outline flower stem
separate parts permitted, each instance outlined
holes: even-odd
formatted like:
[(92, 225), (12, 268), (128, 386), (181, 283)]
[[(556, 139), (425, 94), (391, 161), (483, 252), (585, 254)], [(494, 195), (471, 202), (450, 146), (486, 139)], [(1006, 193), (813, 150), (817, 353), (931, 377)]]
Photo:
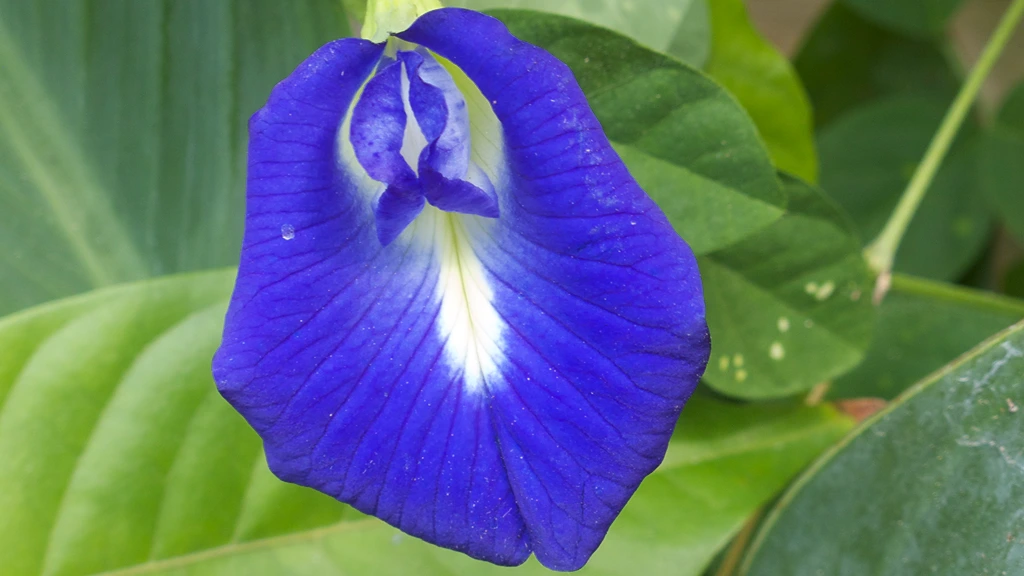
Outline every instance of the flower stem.
[(882, 232), (865, 250), (865, 257), (869, 265), (880, 277), (875, 296), (877, 302), (882, 297), (889, 284), (893, 262), (900, 243), (929, 186), (934, 178), (957, 133), (975, 100), (985, 79), (993, 67), (1011, 37), (1014, 30), (1024, 14), (1024, 0), (1014, 0), (1005, 13), (947, 113), (893, 213)]

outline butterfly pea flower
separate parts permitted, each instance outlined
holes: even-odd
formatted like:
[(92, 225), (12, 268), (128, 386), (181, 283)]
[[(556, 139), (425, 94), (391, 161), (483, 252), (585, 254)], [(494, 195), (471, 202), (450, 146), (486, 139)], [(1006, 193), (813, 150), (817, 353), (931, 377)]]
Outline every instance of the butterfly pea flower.
[(343, 39), (325, 44), (276, 87), (250, 123), (246, 226), (240, 266), (214, 371), (219, 390), (261, 436), (270, 469), (283, 480), (315, 488), (426, 541), (501, 565), (519, 565), (533, 553), (548, 568), (574, 571), (585, 564), (640, 483), (661, 462), (677, 419), (708, 361), (709, 344), (700, 279), (693, 254), (615, 153), (568, 67), (542, 49), (516, 39), (497, 19), (472, 11), (441, 7), (375, 40)]

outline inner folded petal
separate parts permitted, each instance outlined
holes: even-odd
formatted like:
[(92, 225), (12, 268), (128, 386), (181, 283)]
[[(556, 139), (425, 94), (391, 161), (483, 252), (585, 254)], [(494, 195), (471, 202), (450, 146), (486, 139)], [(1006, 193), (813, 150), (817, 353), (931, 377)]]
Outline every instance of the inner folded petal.
[(407, 51), (399, 53), (399, 58), (405, 63), (409, 81), (409, 102), (428, 144), (420, 158), (420, 170), (426, 167), (450, 179), (460, 179), (464, 177), (468, 167), (470, 150), (469, 117), (465, 99), (456, 86), (450, 74), (430, 54)]
[(387, 186), (378, 199), (374, 207), (377, 235), (381, 245), (386, 246), (396, 239), (417, 217), (421, 212), (425, 204), (425, 200), (419, 188), (410, 189), (397, 186)]
[(381, 68), (366, 85), (352, 113), (350, 139), (358, 161), (373, 179), (389, 185), (409, 189), (417, 188), (416, 175), (401, 153), (406, 137), (407, 116), (402, 91), (402, 64), (397, 60)]
[(433, 56), (426, 52), (405, 51), (398, 54), (399, 59), (405, 63), (408, 80), (408, 102), (427, 144), (419, 156), (418, 171), (423, 192), (429, 202), (442, 210), (472, 214), (494, 218), (498, 216), (498, 201), (492, 184), (485, 174), (471, 163), (471, 125), (466, 100), (450, 74)]

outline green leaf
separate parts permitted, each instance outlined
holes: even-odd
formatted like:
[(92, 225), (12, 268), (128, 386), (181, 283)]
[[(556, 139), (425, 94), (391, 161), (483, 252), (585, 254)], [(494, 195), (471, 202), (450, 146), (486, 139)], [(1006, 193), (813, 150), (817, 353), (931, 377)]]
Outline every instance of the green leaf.
[(882, 25), (917, 36), (934, 36), (942, 33), (949, 19), (958, 9), (963, 0), (841, 0), (848, 6)]
[(999, 125), (988, 129), (981, 138), (979, 158), (982, 187), (994, 214), (998, 216), (1002, 222), (1018, 241), (1024, 243), (1024, 195), (1021, 191), (1024, 184), (1024, 166), (1021, 161), (1024, 156), (1024, 132), (1019, 132)]
[(1024, 541), (1021, 537), (1020, 502), (1024, 499), (1024, 388), (1024, 323), (1020, 323), (982, 344), (967, 355), (919, 383), (824, 456), (788, 492), (767, 519), (746, 562), (746, 575), (853, 575), (874, 574), (1020, 574), (1024, 568)]
[[(779, 397), (807, 389), (854, 366), (864, 354), (872, 324), (871, 306), (859, 296), (870, 292), (870, 283), (857, 240), (846, 222), (820, 193), (791, 180), (786, 187), (796, 205), (783, 217), (782, 190), (748, 117), (721, 88), (691, 68), (641, 47), (619, 35), (567, 18), (522, 11), (495, 11), (517, 36), (547, 49), (571, 67), (610, 139), (640, 184), (656, 201), (699, 256), (714, 346), (713, 364), (704, 378), (719, 391), (742, 397)], [(783, 317), (793, 328), (782, 335), (777, 326)], [(783, 358), (772, 360), (772, 349), (781, 346)], [(806, 293), (808, 284), (814, 284), (816, 297)], [(729, 365), (721, 371), (718, 365), (728, 355)], [(750, 364), (736, 366), (736, 357)]]
[[(228, 575), (239, 561), (258, 573), (316, 572), (329, 554), (338, 554), (340, 565), (350, 567), (364, 560), (405, 573), (446, 574), (443, 564), (473, 574), (490, 566), (406, 537), (374, 520), (327, 528), (360, 515), (324, 495), (276, 480), (266, 467), (258, 437), (217, 393), (208, 366), (218, 344), (232, 272), (218, 271), (116, 287), (29, 310), (0, 321), (0, 537), (6, 546), (0, 574), (87, 574), (130, 566), (132, 573), (164, 570), (169, 566), (203, 566)], [(699, 395), (692, 400), (672, 440), (665, 462), (641, 487), (588, 569), (600, 574), (640, 565), (664, 572), (685, 564), (696, 574), (749, 515), (816, 455), (849, 428), (849, 422), (829, 408), (784, 404), (741, 406)], [(544, 572), (535, 562), (525, 571)], [(290, 561), (268, 561), (268, 555)], [(430, 570), (420, 565), (432, 558)]]
[[(704, 42), (708, 42), (706, 11), (701, 23), (702, 4), (705, 0), (633, 0), (625, 3), (620, 0), (561, 0), (555, 3), (548, 0), (452, 0), (444, 5), (470, 8), (476, 10), (514, 9), (535, 10), (574, 18), (619, 32), (659, 52), (664, 52), (672, 45), (680, 29), (694, 30), (704, 35)], [(691, 55), (699, 57), (701, 48), (698, 41), (691, 49)]]
[(676, 31), (665, 52), (696, 68), (703, 68), (710, 54), (711, 48), (711, 30), (708, 0), (691, 0), (689, 7)]
[(1024, 164), (1021, 160), (1024, 156), (1024, 84), (1022, 82), (1006, 100), (994, 125), (987, 130), (982, 137), (980, 160), (980, 170), (982, 186), (994, 212), (998, 215), (1009, 230), (1020, 242), (1024, 244), (1024, 194), (1021, 189), (1024, 185)]
[(1001, 109), (998, 116), (998, 122), (1007, 127), (1024, 133), (1024, 81), (1016, 86), (1006, 98), (1002, 105)]
[(836, 380), (830, 392), (830, 397), (845, 398), (870, 397), (892, 398), (926, 375), (952, 361), (989, 336), (1024, 318), (1024, 301), (1010, 299), (993, 294), (896, 274), (891, 290), (880, 307), (879, 319), (871, 347), (864, 361), (853, 371)]
[(951, 102), (959, 86), (959, 81), (937, 41), (909, 38), (872, 23), (841, 3), (837, 2), (831, 4), (810, 32), (793, 62), (813, 105), (816, 126), (825, 126), (848, 109), (875, 99), (910, 92), (944, 98)]
[(507, 24), (515, 36), (542, 47), (569, 65), (611, 141), (643, 188), (658, 202), (677, 230), (699, 254), (727, 246), (771, 224), (784, 213), (785, 197), (767, 154), (748, 116), (723, 89), (699, 72), (673, 59), (644, 48), (624, 36), (572, 19), (530, 11), (500, 10), (491, 13)]
[(870, 300), (872, 280), (861, 254), (860, 245), (848, 222), (820, 191), (796, 180), (786, 179), (791, 204), (785, 216), (771, 226), (730, 247), (704, 256), (699, 260), (705, 285), (708, 318), (713, 341), (712, 357), (704, 378), (712, 387), (727, 394), (751, 398), (786, 396), (810, 389), (817, 383), (834, 378), (853, 367), (863, 358), (869, 343), (875, 315)]
[(1017, 298), (1024, 299), (1024, 261), (1021, 261), (1008, 271), (1003, 279), (1004, 285), (1004, 290), (1007, 295)]
[(35, 308), (0, 321), (0, 538), (5, 544), (0, 574), (86, 574), (339, 521), (346, 507), (325, 496), (275, 480), (264, 463), (259, 438), (216, 392), (210, 372), (210, 359), (219, 342), (222, 322), (234, 272), (217, 271), (117, 287)]
[[(696, 398), (686, 412), (696, 413), (692, 427), (685, 421), (662, 467), (647, 479), (613, 526), (605, 542), (579, 574), (628, 574), (697, 576), (714, 555), (742, 525), (746, 518), (810, 458), (844, 433), (851, 423), (828, 408), (802, 408), (792, 405), (737, 407), (710, 400)], [(495, 567), (415, 540), (374, 519), (254, 543), (250, 546), (224, 547), (123, 572), (133, 574), (297, 574), (320, 574), (340, 571), (355, 574), (433, 575), (552, 574), (533, 560), (516, 569)]]
[[(865, 243), (877, 236), (895, 207), (946, 110), (945, 102), (941, 99), (912, 95), (902, 95), (877, 100), (849, 111), (826, 127), (819, 136), (823, 189), (851, 215)], [(937, 175), (911, 224), (896, 256), (895, 269), (900, 272), (939, 279), (954, 279), (965, 272), (987, 241), (991, 220), (980, 193), (976, 167), (977, 155), (976, 140), (960, 139)]]
[(0, 0), (0, 242), (6, 247), (0, 259), (0, 314), (95, 287), (158, 274), (226, 265), (236, 261), (241, 235), (246, 120), (265, 100), (271, 88), (321, 43), (349, 33), (337, 0), (250, 0), (150, 2), (99, 0), (45, 8), (38, 2)]
[(733, 93), (752, 117), (766, 143), (777, 168), (781, 171), (793, 174), (813, 183), (817, 181), (818, 169), (814, 140), (811, 107), (800, 81), (789, 61), (758, 33), (748, 16), (742, 0), (713, 0), (710, 4), (712, 31), (712, 43), (711, 54), (706, 66), (707, 73)]

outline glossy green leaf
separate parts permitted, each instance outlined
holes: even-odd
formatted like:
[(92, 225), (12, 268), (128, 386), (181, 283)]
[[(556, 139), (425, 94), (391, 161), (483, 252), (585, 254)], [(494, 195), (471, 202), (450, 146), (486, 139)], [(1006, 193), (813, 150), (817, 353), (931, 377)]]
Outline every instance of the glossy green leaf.
[(643, 47), (623, 36), (577, 20), (529, 11), (498, 10), (493, 12), (521, 39), (543, 47), (569, 65), (606, 132), (634, 176), (663, 209), (675, 227), (699, 254), (729, 245), (771, 224), (784, 213), (785, 197), (766, 152), (748, 116), (724, 90), (701, 73), (674, 60)]
[(895, 33), (864, 18), (840, 2), (831, 4), (811, 30), (794, 60), (794, 64), (812, 102), (816, 125), (820, 127), (828, 124), (846, 110), (875, 99), (909, 92), (944, 98), (951, 102), (959, 86), (959, 81), (946, 58), (938, 41), (929, 39), (914, 39)]
[(536, 10), (574, 18), (613, 30), (628, 36), (650, 48), (662, 52), (667, 50), (681, 27), (689, 27), (705, 34), (705, 41), (709, 41), (706, 31), (706, 18), (701, 31), (701, 3), (707, 0), (634, 0), (627, 2), (616, 0), (561, 0), (555, 3), (548, 0), (454, 0), (445, 2), (445, 6), (457, 6), (478, 10), (513, 9)]
[(1024, 572), (1024, 540), (1021, 536), (1020, 504), (1024, 494), (1024, 323), (1017, 324), (918, 384), (823, 457), (785, 495), (767, 519), (747, 561), (745, 573), (749, 576), (903, 574), (1019, 574)]
[(276, 480), (265, 466), (259, 439), (217, 393), (210, 374), (210, 359), (219, 342), (222, 320), (234, 273), (225, 270), (116, 287), (31, 309), (0, 321), (0, 540), (5, 544), (0, 575), (87, 574), (335, 522), (344, 516), (345, 507), (329, 498)]
[[(783, 217), (781, 189), (749, 118), (723, 90), (696, 71), (639, 46), (625, 38), (578, 21), (531, 12), (496, 11), (517, 36), (550, 50), (572, 68), (606, 131), (636, 179), (659, 204), (680, 233), (700, 256), (715, 356), (705, 378), (715, 389), (743, 397), (777, 397), (805, 390), (854, 366), (864, 353), (871, 330), (871, 307), (862, 296), (870, 284), (857, 241), (838, 212), (816, 191), (792, 181), (786, 188), (797, 204)], [(782, 335), (776, 326), (783, 317), (794, 327)], [(775, 343), (782, 347), (783, 359), (772, 359)], [(726, 369), (717, 368), (725, 355), (731, 359)], [(734, 357), (751, 364), (735, 366)], [(807, 293), (807, 285), (815, 286), (814, 296)]]
[(882, 25), (914, 35), (925, 36), (941, 34), (949, 20), (962, 3), (962, 0), (841, 0), (848, 6)]
[[(322, 494), (277, 481), (266, 468), (258, 437), (216, 392), (208, 366), (218, 344), (232, 273), (227, 271), (182, 276), (108, 289), (26, 311), (0, 321), (0, 538), (5, 543), (0, 575), (89, 574), (123, 567), (134, 573), (174, 565), (202, 566), (216, 574), (318, 572), (334, 550), (341, 566), (352, 567), (365, 560), (403, 573), (446, 574), (445, 564), (471, 574), (490, 566), (400, 535), (375, 520), (356, 523), (355, 527), (327, 527), (361, 516)], [(695, 575), (749, 515), (812, 458), (847, 430), (850, 423), (827, 407), (809, 408), (794, 404), (740, 406), (699, 395), (689, 404), (662, 467), (644, 484), (591, 564), (593, 573), (618, 573), (642, 561), (654, 574), (686, 565)], [(543, 572), (535, 562), (523, 571)], [(237, 562), (253, 568), (237, 573)]]
[[(694, 417), (691, 425), (685, 418), (663, 466), (647, 479), (613, 526), (606, 540), (579, 574), (610, 575), (697, 576), (714, 555), (742, 525), (746, 517), (817, 453), (848, 430), (850, 422), (827, 408), (800, 408), (789, 404), (770, 407), (735, 407), (702, 398), (686, 409)], [(440, 576), (506, 574), (554, 574), (532, 559), (516, 569), (495, 567), (415, 540), (378, 521), (368, 520), (256, 542), (249, 546), (215, 548), (207, 552), (128, 570), (123, 574), (278, 574), (313, 575), (341, 573)]]
[(1006, 100), (995, 123), (983, 134), (980, 157), (980, 170), (982, 185), (993, 210), (997, 216), (1020, 242), (1024, 243), (1024, 153), (1024, 84), (1020, 84)]
[[(821, 176), (822, 188), (848, 212), (855, 222), (863, 241), (870, 241), (880, 232), (913, 174), (946, 110), (944, 100), (916, 95), (902, 95), (877, 100), (849, 111), (826, 127), (820, 134)], [(948, 156), (913, 219), (896, 256), (895, 269), (901, 272), (938, 279), (955, 279), (965, 272), (987, 241), (991, 219), (981, 193), (976, 170), (977, 155), (976, 140), (962, 138)]]
[(5, 246), (0, 262), (0, 313), (107, 284), (159, 274), (235, 263), (241, 235), (246, 120), (265, 100), (271, 88), (321, 43), (349, 33), (337, 0), (219, 0), (53, 2), (41, 0), (0, 0), (0, 244)]
[(928, 374), (955, 359), (989, 336), (1024, 318), (1024, 301), (1015, 300), (984, 292), (906, 276), (896, 275), (892, 288), (880, 307), (879, 317), (871, 347), (864, 361), (854, 370), (834, 382), (829, 396), (840, 398), (875, 397), (891, 399)]
[(786, 179), (791, 202), (785, 216), (771, 226), (737, 244), (702, 257), (700, 261), (713, 344), (712, 357), (704, 378), (712, 387), (727, 394), (751, 398), (783, 396), (805, 391), (818, 383), (840, 375), (860, 362), (867, 350), (873, 326), (874, 312), (870, 299), (872, 280), (861, 254), (860, 245), (847, 220), (821, 192), (796, 180)]
[(713, 0), (710, 4), (712, 31), (712, 49), (705, 70), (733, 94), (750, 114), (765, 141), (777, 168), (781, 171), (793, 174), (813, 183), (817, 181), (818, 165), (814, 143), (813, 124), (810, 104), (798, 77), (788, 60), (757, 32), (748, 15), (742, 0)]

